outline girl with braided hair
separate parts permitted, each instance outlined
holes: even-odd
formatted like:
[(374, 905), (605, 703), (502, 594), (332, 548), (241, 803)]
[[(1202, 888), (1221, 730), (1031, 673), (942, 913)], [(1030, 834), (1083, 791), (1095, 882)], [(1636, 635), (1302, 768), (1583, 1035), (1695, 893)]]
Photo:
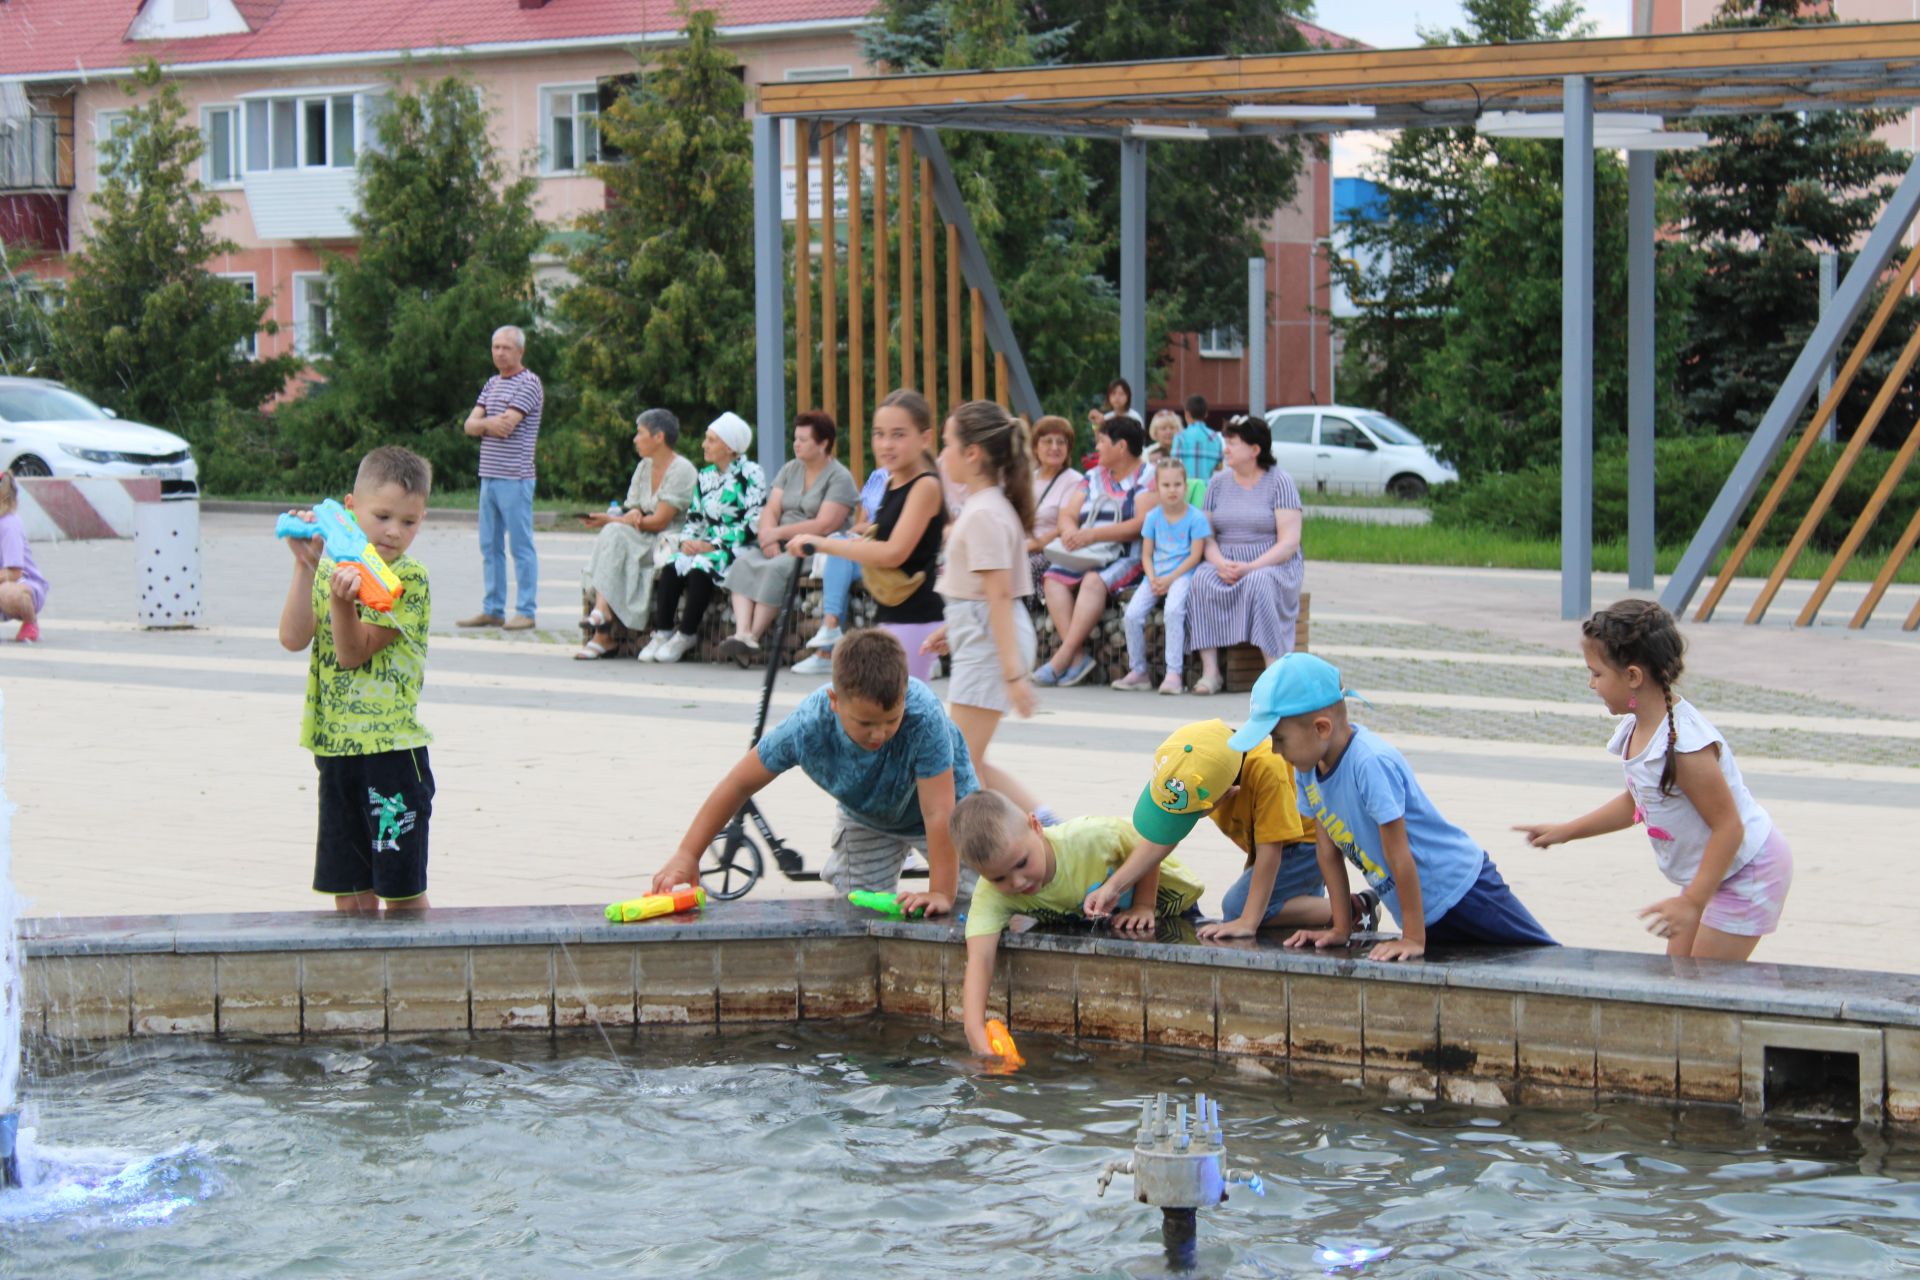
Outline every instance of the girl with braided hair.
[(1536, 849), (1645, 824), (1660, 871), (1682, 891), (1639, 911), (1649, 932), (1668, 940), (1668, 955), (1741, 961), (1749, 958), (1761, 937), (1775, 930), (1792, 880), (1792, 858), (1787, 842), (1749, 792), (1725, 737), (1673, 688), (1683, 672), (1684, 641), (1674, 618), (1656, 602), (1629, 598), (1594, 614), (1582, 626), (1582, 644), (1592, 687), (1612, 714), (1623, 716), (1607, 747), (1623, 761), (1627, 789), (1614, 800), (1571, 822), (1516, 826)]

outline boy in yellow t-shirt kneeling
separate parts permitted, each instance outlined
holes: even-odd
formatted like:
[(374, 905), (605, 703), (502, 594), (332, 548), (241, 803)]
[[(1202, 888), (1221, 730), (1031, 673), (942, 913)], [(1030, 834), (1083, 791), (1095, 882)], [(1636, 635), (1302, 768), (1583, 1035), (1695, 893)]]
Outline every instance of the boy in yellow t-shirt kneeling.
[[(982, 1055), (989, 1052), (985, 1027), (987, 1001), (1000, 935), (1013, 915), (1025, 915), (1044, 923), (1080, 918), (1083, 899), (1127, 859), (1141, 838), (1124, 818), (1088, 816), (1046, 828), (997, 791), (981, 790), (958, 802), (949, 824), (959, 864), (979, 873), (966, 922), (968, 956), (963, 998), (964, 1025), (971, 1050)], [(1150, 925), (1155, 918), (1177, 917), (1194, 909), (1205, 887), (1177, 858), (1167, 857), (1140, 877), (1116, 906), (1116, 924), (1123, 918), (1133, 925)]]

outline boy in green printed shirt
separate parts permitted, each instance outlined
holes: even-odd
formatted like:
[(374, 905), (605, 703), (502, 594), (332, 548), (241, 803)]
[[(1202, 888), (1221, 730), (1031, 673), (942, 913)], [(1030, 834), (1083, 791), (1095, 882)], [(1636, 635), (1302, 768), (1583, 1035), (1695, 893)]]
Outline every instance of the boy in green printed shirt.
[[(295, 566), (279, 625), (279, 641), (291, 652), (311, 647), (299, 743), (315, 755), (319, 812), (314, 890), (332, 896), (339, 911), (425, 909), (428, 830), (435, 787), (426, 749), (432, 737), (419, 722), (417, 707), (424, 680), (431, 606), (427, 570), (406, 554), (424, 519), (432, 479), (429, 463), (405, 448), (387, 446), (365, 455), (344, 506), (403, 585), (388, 614), (359, 603), (360, 568), (326, 559), (320, 538), (288, 539)], [(293, 513), (311, 521), (311, 511)]]
[[(1016, 913), (1046, 924), (1081, 918), (1081, 906), (1088, 893), (1124, 862), (1141, 840), (1133, 826), (1123, 818), (1088, 816), (1046, 828), (997, 791), (980, 790), (957, 803), (949, 824), (960, 865), (979, 873), (966, 920), (967, 965), (963, 997), (964, 1027), (973, 1052), (989, 1053), (985, 1027), (987, 1001), (1000, 935)], [(1178, 858), (1169, 855), (1136, 881), (1114, 915), (1115, 926), (1183, 915), (1195, 908), (1205, 886)]]

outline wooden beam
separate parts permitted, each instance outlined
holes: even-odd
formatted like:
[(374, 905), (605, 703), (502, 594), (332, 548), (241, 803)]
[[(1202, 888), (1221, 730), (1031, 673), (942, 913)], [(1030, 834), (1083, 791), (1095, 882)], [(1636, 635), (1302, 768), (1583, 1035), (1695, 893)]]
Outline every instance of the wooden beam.
[(931, 169), (928, 161), (922, 157), (919, 162), (919, 194), (922, 340), (923, 362), (922, 387), (930, 405), (938, 406), (938, 356), (935, 330), (937, 298), (936, 263)]
[[(811, 245), (809, 177), (811, 148), (811, 121), (795, 121), (796, 209), (794, 241), (795, 311), (796, 412), (814, 409), (812, 333), (812, 308), (810, 271)], [(784, 431), (786, 425), (761, 423), (759, 430)]]
[(1003, 408), (1009, 408), (1009, 401), (1007, 388), (1008, 376), (1008, 368), (1005, 354), (997, 351), (994, 354), (994, 399)]
[[(1879, 516), (1920, 449), (1920, 422), (1916, 422), (1838, 550), (1795, 621), (1796, 626), (1810, 625), (1833, 587)], [(1905, 370), (1898, 377), (1904, 382)]]
[(837, 243), (834, 176), (835, 168), (836, 129), (822, 128), (819, 139), (822, 211), (821, 224), (823, 253), (821, 281), (822, 307), (821, 360), (822, 410), (837, 422), (839, 417), (837, 356), (839, 339), (837, 289)]
[[(1890, 551), (1880, 572), (1848, 624), (1850, 629), (1859, 629), (1864, 627), (1920, 538), (1920, 508), (1917, 508), (1901, 537)], [(1920, 602), (1916, 602), (1915, 611), (1903, 629), (1914, 630), (1914, 618), (1920, 618)]]
[(876, 409), (891, 388), (889, 375), (890, 299), (888, 284), (887, 197), (888, 130), (884, 125), (873, 129), (874, 196), (872, 233), (874, 268), (873, 302), (874, 374), (874, 404)]
[(1827, 395), (1776, 478), (1697, 611), (1695, 620), (1708, 621), (1773, 515), (1815, 444), (1879, 339), (1920, 266), (1920, 245), (1915, 246), (1887, 289), (1882, 300)]
[(897, 189), (899, 254), (899, 287), (901, 310), (900, 337), (900, 377), (902, 385), (909, 385), (915, 376), (915, 322), (913, 214), (913, 152), (911, 131), (902, 129), (898, 135)]
[(972, 399), (982, 400), (987, 399), (986, 374), (985, 312), (983, 295), (980, 289), (971, 289)]
[(857, 488), (864, 481), (864, 392), (865, 387), (864, 344), (862, 165), (862, 126), (855, 124), (849, 127), (847, 158), (849, 195), (848, 230), (849, 408), (845, 429), (848, 446), (848, 465)]
[(965, 400), (963, 373), (963, 344), (961, 258), (958, 228), (949, 223), (946, 227), (947, 278), (947, 383), (948, 391), (947, 404), (949, 413)]

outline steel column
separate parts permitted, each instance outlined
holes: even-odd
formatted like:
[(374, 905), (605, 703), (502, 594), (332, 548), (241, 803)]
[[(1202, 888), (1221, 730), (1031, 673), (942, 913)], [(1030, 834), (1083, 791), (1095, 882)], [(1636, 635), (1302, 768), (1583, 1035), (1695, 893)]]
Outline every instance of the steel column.
[(1146, 371), (1146, 233), (1147, 191), (1146, 143), (1141, 139), (1126, 137), (1120, 140), (1120, 372), (1132, 388), (1134, 410), (1144, 417), (1147, 398)]
[(942, 219), (957, 232), (962, 272), (967, 282), (981, 292), (982, 306), (979, 315), (993, 348), (1006, 356), (1014, 411), (1036, 422), (1043, 412), (1022, 353), (946, 153), (935, 129), (917, 128), (913, 132), (919, 152), (929, 161), (936, 207)]
[(1246, 338), (1244, 346), (1247, 374), (1249, 414), (1264, 415), (1267, 408), (1266, 391), (1267, 356), (1266, 347), (1267, 317), (1267, 260), (1263, 254), (1248, 259), (1248, 314)]
[(1655, 299), (1655, 155), (1649, 151), (1628, 152), (1629, 217), (1628, 264), (1628, 589), (1649, 592), (1654, 588), (1656, 535), (1655, 518), (1655, 350), (1656, 328)]
[(1920, 206), (1920, 155), (1916, 157), (1836, 292), (1833, 307), (1820, 319), (1682, 557), (1660, 600), (1675, 615), (1683, 611), (1765, 476), (1770, 463), (1799, 417), (1819, 378), (1865, 306)]
[(752, 122), (756, 365), (756, 432), (759, 462), (771, 475), (784, 463), (785, 385), (785, 324), (783, 290), (784, 263), (779, 121), (770, 116), (755, 116)]
[(1561, 606), (1563, 619), (1582, 619), (1591, 608), (1593, 424), (1593, 248), (1594, 220), (1593, 90), (1586, 76), (1568, 76), (1564, 82), (1562, 368), (1562, 435)]

